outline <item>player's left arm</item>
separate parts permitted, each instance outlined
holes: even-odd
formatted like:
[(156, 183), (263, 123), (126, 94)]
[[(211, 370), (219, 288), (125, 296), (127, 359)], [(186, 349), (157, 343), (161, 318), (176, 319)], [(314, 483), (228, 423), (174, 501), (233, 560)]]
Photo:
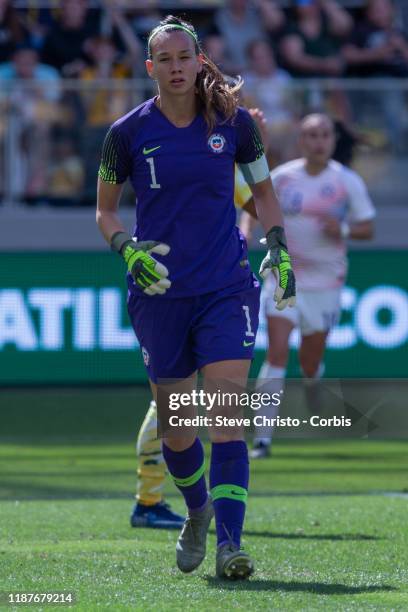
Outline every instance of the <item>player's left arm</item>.
[(240, 110), (237, 119), (237, 145), (236, 160), (251, 191), (257, 215), (267, 237), (260, 242), (267, 245), (267, 256), (263, 259), (259, 272), (264, 279), (268, 273), (273, 272), (277, 280), (274, 298), (279, 310), (295, 304), (295, 279), (290, 260), (280, 206), (274, 191), (265, 154), (261, 136), (255, 123), (247, 111)]
[(268, 177), (257, 183), (249, 184), (253, 198), (255, 210), (260, 223), (266, 234), (272, 226), (279, 226), (283, 228), (284, 224), (280, 206), (276, 195), (274, 191), (271, 179), (268, 171)]
[(327, 235), (335, 239), (341, 239), (368, 240), (374, 237), (374, 227), (375, 209), (365, 184), (362, 178), (352, 170), (344, 167), (343, 174), (343, 178), (348, 195), (349, 210), (347, 219), (327, 218), (324, 222), (324, 230)]
[(259, 219), (258, 218), (257, 214), (254, 200), (252, 196), (247, 201), (242, 207), (242, 210), (249, 215), (255, 220)]
[[(238, 176), (236, 173), (235, 190), (235, 204), (245, 212), (241, 215), (241, 219), (246, 219), (248, 214), (252, 218), (250, 223), (252, 229), (255, 225), (254, 220), (258, 220), (254, 199), (250, 190), (247, 184), (241, 185), (242, 181), (238, 181)], [(267, 156), (270, 146), (270, 140), (267, 121), (262, 110), (256, 107), (252, 107), (247, 110), (255, 123), (258, 129), (264, 149), (265, 156)], [(240, 228), (242, 232), (242, 227), (247, 225), (244, 223)], [(248, 240), (248, 235), (244, 232), (244, 234)]]
[(250, 185), (258, 218), (266, 234), (265, 238), (260, 241), (267, 246), (267, 253), (261, 264), (259, 272), (262, 278), (266, 278), (269, 272), (273, 273), (276, 279), (274, 298), (277, 310), (282, 310), (287, 306), (291, 307), (295, 305), (296, 297), (296, 282), (289, 255), (280, 205), (276, 196), (270, 176), (266, 179)]

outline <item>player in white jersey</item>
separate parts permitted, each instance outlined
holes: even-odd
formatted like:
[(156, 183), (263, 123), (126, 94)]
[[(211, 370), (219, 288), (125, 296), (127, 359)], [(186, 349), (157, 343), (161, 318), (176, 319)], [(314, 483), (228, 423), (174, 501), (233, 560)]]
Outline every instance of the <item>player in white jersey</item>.
[[(275, 289), (274, 279), (271, 275), (263, 285), (261, 304), (267, 317), (269, 344), (267, 355), (258, 377), (258, 386), (271, 394), (282, 390), (287, 365), (289, 336), (295, 327), (299, 328), (301, 339), (299, 351), (300, 366), (305, 378), (305, 389), (309, 398), (314, 396), (315, 384), (324, 372), (323, 357), (329, 332), (339, 319), (341, 291), (347, 275), (346, 238), (364, 240), (372, 237), (375, 211), (363, 180), (354, 171), (331, 159), (335, 145), (335, 135), (333, 123), (328, 116), (321, 114), (307, 115), (301, 124), (300, 144), (304, 157), (284, 164), (274, 169), (270, 174), (284, 215), (285, 228), (297, 282), (297, 303), (295, 307), (281, 312), (276, 310), (273, 296)], [(268, 427), (258, 427), (255, 434), (253, 457), (268, 456), (272, 437), (272, 429)], [(251, 229), (251, 220), (244, 212), (241, 223), (241, 229), (247, 236)], [(277, 409), (268, 405), (265, 409), (265, 417), (274, 418)]]

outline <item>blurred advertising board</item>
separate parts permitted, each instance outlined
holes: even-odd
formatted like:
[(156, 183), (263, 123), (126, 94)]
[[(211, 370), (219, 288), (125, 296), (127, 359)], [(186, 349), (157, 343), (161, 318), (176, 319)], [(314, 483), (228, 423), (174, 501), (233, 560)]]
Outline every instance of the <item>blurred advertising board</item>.
[[(140, 349), (129, 323), (126, 310), (126, 285), (122, 261), (110, 253), (59, 252), (55, 253), (1, 253), (0, 258), (0, 385), (38, 384), (123, 384), (146, 382), (146, 377)], [(408, 251), (358, 251), (350, 253), (350, 272), (342, 297), (342, 318), (330, 334), (326, 356), (326, 377), (403, 378), (408, 376), (408, 277), (405, 271), (408, 267)], [(255, 375), (263, 359), (267, 341), (265, 321), (261, 316), (252, 375)], [(296, 357), (297, 335), (295, 331), (291, 338), (291, 351), (288, 375), (294, 377), (300, 375)], [(263, 252), (251, 252), (252, 268), (257, 271)]]

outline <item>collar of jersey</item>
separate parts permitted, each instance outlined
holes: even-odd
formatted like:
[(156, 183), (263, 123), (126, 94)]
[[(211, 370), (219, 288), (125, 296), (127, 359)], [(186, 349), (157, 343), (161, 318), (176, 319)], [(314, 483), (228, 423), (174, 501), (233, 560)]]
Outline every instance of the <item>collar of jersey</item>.
[(152, 100), (152, 106), (155, 110), (155, 111), (165, 122), (173, 128), (177, 130), (187, 130), (193, 126), (197, 121), (199, 119), (202, 117), (202, 113), (200, 110), (189, 125), (183, 127), (179, 127), (172, 123), (164, 114), (158, 107), (155, 103), (155, 100), (156, 102), (158, 96), (155, 96)]

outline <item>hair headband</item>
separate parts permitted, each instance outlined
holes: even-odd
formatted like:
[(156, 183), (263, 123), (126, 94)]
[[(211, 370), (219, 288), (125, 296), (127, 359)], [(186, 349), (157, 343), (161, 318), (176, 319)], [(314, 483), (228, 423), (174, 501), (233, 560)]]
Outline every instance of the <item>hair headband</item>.
[(155, 29), (153, 31), (150, 36), (148, 40), (148, 51), (150, 56), (150, 47), (152, 39), (158, 34), (169, 29), (178, 29), (183, 31), (190, 35), (198, 46), (198, 39), (196, 33), (190, 29), (182, 25), (178, 24), (164, 24), (166, 25), (159, 26)]

